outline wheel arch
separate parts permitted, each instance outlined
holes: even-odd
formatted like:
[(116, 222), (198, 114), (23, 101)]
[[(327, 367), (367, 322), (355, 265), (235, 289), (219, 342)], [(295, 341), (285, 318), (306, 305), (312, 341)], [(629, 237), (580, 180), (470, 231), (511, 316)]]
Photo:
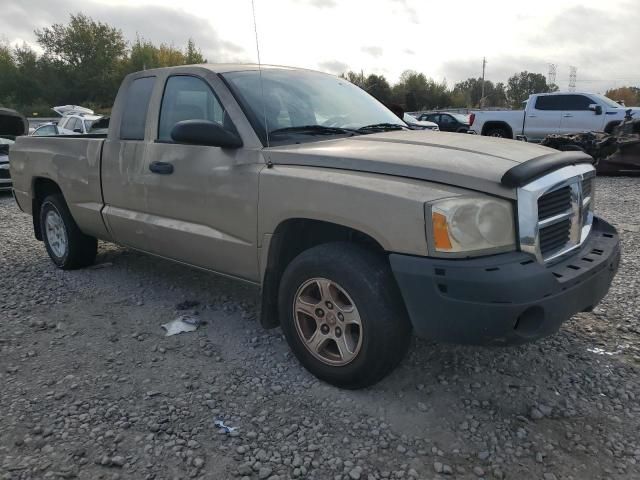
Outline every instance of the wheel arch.
[(503, 121), (487, 121), (483, 126), (481, 134), (486, 136), (489, 130), (496, 128), (504, 129), (510, 136), (510, 138), (513, 138), (513, 130), (511, 126), (507, 123)]
[(612, 134), (615, 127), (621, 123), (623, 122), (620, 120), (614, 120), (616, 121), (611, 121), (605, 126), (604, 131), (605, 133)]
[(42, 232), (40, 226), (40, 209), (45, 198), (50, 195), (58, 194), (63, 195), (60, 186), (54, 181), (45, 177), (35, 177), (32, 181), (32, 216), (35, 238), (41, 242), (43, 239)]
[(385, 251), (381, 243), (368, 234), (357, 229), (331, 222), (309, 218), (291, 218), (282, 221), (275, 229), (268, 243), (264, 272), (262, 279), (261, 303), (262, 303), (260, 322), (264, 328), (274, 328), (279, 325), (278, 296), (281, 277), (289, 263), (302, 252), (321, 244), (343, 241), (355, 243), (373, 251), (384, 253)]

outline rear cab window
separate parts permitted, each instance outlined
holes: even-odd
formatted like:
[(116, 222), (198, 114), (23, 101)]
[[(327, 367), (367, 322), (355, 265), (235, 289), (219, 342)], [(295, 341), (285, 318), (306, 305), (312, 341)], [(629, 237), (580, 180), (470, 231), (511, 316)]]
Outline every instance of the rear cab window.
[(120, 139), (125, 140), (144, 140), (147, 114), (149, 103), (154, 86), (156, 78), (155, 76), (137, 78), (132, 81), (128, 88), (125, 98), (125, 103), (120, 128)]
[(580, 111), (589, 110), (589, 105), (595, 103), (591, 98), (578, 94), (572, 95), (546, 95), (537, 97), (536, 101), (535, 108), (539, 110), (566, 111)]

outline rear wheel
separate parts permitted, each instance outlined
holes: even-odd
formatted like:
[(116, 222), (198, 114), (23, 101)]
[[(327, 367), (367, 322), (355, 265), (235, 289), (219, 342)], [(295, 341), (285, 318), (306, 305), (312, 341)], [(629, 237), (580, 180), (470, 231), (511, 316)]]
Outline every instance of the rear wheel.
[(509, 134), (509, 133), (505, 128), (501, 127), (492, 127), (487, 130), (487, 131), (485, 135), (487, 136), (499, 138), (512, 138)]
[(282, 278), (279, 295), (282, 328), (289, 344), (297, 358), (312, 374), (329, 383), (346, 388), (361, 388), (374, 384), (395, 368), (407, 351), (410, 339), (411, 326), (395, 281), (384, 256), (349, 243), (330, 243), (311, 248), (298, 256), (289, 264)]
[(48, 253), (53, 262), (61, 269), (74, 269), (91, 265), (95, 260), (97, 252), (97, 242), (96, 238), (83, 234), (78, 227), (70, 213), (62, 195), (56, 194), (45, 198), (40, 209), (40, 226), (45, 246)]

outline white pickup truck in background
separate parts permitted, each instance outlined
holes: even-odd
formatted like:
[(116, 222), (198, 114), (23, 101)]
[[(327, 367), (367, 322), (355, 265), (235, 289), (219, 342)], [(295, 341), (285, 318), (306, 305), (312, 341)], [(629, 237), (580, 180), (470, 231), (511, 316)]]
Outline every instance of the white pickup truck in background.
[[(532, 94), (525, 103), (525, 110), (487, 111), (474, 111), (471, 115), (471, 130), (480, 135), (508, 138), (515, 138), (523, 135), (528, 141), (539, 142), (549, 134), (566, 134), (590, 131), (602, 131), (610, 133), (615, 125), (619, 124), (624, 119), (625, 113), (629, 109), (600, 94), (569, 92), (556, 92), (552, 93)], [(640, 112), (640, 108), (634, 106), (633, 112)]]

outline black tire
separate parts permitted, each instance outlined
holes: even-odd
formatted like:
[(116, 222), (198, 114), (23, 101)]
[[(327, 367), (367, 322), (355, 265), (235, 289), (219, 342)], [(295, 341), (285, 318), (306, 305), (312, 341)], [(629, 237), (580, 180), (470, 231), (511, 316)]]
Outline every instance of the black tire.
[(507, 130), (507, 129), (500, 127), (492, 127), (488, 129), (487, 130), (485, 134), (487, 136), (499, 138), (512, 138), (512, 137)]
[[(60, 268), (66, 270), (76, 269), (88, 266), (94, 263), (97, 252), (97, 239), (82, 233), (70, 213), (63, 196), (58, 194), (45, 197), (40, 209), (40, 226), (44, 243), (47, 251), (54, 264)], [(66, 246), (62, 248), (53, 245), (48, 233), (47, 226), (47, 217), (50, 212), (61, 217), (64, 231), (63, 232), (66, 236)], [(62, 250), (61, 254), (56, 253), (56, 249)]]
[[(411, 325), (397, 285), (384, 255), (373, 252), (351, 243), (337, 242), (317, 246), (303, 252), (288, 265), (281, 280), (279, 292), (279, 307), (282, 329), (292, 350), (303, 366), (318, 378), (339, 387), (351, 389), (364, 388), (377, 382), (393, 370), (400, 362), (408, 350), (411, 334)], [(294, 303), (302, 285), (314, 278), (325, 278), (340, 285), (352, 300), (358, 311), (362, 326), (361, 332), (362, 338), (360, 349), (350, 363), (341, 366), (329, 365), (316, 358), (307, 348), (297, 329), (294, 314)]]

